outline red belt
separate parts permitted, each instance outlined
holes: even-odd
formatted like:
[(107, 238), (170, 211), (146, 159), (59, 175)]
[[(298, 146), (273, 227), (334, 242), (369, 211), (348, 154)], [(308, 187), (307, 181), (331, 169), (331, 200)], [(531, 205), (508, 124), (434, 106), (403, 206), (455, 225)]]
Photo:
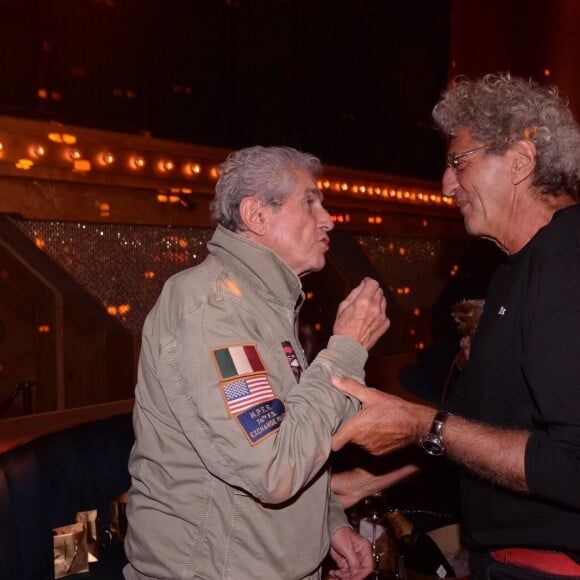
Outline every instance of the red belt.
[(576, 576), (580, 575), (580, 564), (564, 553), (520, 548), (509, 548), (491, 552), (491, 556), (497, 561), (503, 563), (510, 564), (535, 571), (554, 574)]

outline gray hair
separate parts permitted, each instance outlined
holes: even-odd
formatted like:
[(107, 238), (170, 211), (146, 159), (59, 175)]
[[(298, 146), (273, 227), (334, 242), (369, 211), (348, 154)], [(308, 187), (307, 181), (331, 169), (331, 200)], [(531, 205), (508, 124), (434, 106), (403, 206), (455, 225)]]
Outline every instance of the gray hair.
[(220, 167), (221, 173), (215, 188), (216, 193), (211, 205), (212, 218), (230, 231), (242, 231), (246, 229), (242, 221), (239, 210), (241, 201), (245, 198), (256, 195), (262, 204), (278, 208), (283, 205), (296, 186), (294, 169), (306, 169), (316, 180), (322, 173), (322, 164), (316, 156), (288, 147), (273, 147), (253, 146), (231, 153)]
[(557, 88), (553, 86), (541, 86), (533, 81), (514, 77), (507, 73), (485, 76), (476, 80), (458, 78), (451, 84), (433, 110), (433, 118), (445, 136), (455, 136), (460, 129), (467, 128), (474, 139), (490, 146), (491, 153), (502, 154), (517, 140), (528, 139), (535, 144), (537, 155), (533, 184), (544, 193), (558, 195), (563, 192), (576, 200), (580, 194), (580, 130), (569, 109), (567, 100), (561, 97)]

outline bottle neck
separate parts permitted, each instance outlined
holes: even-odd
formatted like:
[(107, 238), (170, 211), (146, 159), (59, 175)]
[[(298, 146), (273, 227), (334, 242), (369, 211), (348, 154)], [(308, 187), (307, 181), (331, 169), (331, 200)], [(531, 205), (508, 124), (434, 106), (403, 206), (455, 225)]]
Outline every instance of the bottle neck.
[(413, 528), (413, 523), (402, 513), (399, 510), (395, 509), (386, 513), (387, 517), (395, 535), (399, 539), (412, 534)]

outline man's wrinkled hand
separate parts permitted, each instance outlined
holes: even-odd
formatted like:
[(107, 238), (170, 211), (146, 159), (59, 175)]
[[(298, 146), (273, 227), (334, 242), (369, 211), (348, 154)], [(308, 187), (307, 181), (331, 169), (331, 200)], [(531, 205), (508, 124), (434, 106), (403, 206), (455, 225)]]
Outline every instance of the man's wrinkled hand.
[(339, 579), (363, 580), (371, 573), (373, 566), (372, 551), (370, 542), (362, 536), (349, 527), (341, 527), (334, 532), (331, 539), (331, 549), (330, 553), (339, 568), (329, 571), (330, 578)]
[(357, 341), (368, 350), (374, 346), (379, 339), (389, 329), (390, 321), (386, 314), (386, 300), (383, 291), (377, 281), (366, 277), (339, 305), (333, 329), (334, 334), (347, 336)]
[(352, 379), (337, 377), (332, 377), (332, 384), (341, 391), (351, 395), (360, 400), (362, 404), (362, 410), (347, 420), (341, 428), (332, 438), (332, 450), (337, 451), (349, 442), (359, 446), (374, 455), (381, 455), (401, 448), (409, 444), (418, 442), (420, 426), (417, 420), (419, 416), (424, 417), (422, 406), (411, 403), (393, 395), (366, 386)]

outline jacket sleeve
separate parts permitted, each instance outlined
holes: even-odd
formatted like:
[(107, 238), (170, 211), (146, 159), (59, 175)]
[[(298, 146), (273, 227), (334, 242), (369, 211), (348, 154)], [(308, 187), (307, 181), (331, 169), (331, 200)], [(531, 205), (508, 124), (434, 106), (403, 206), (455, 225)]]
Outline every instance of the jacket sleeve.
[(329, 524), (330, 536), (332, 537), (335, 531), (342, 527), (352, 527), (345, 512), (341, 502), (331, 490), (328, 507), (329, 511)]
[[(325, 468), (330, 454), (331, 436), (349, 416), (357, 410), (357, 404), (330, 385), (331, 374), (340, 374), (362, 380), (368, 351), (355, 341), (341, 336), (332, 336), (328, 345), (304, 372), (297, 384), (281, 344), (281, 332), (276, 318), (270, 325), (268, 317), (257, 314), (243, 301), (230, 303), (210, 300), (199, 303), (181, 314), (175, 324), (175, 332), (163, 333), (156, 365), (164, 396), (179, 427), (207, 468), (213, 475), (245, 491), (264, 503), (277, 504), (288, 500), (298, 493)], [(272, 390), (271, 400), (263, 402), (250, 411), (238, 412), (227, 400), (228, 394), (247, 385), (247, 376), (240, 374), (225, 379), (216, 358), (216, 350), (234, 345), (250, 345), (259, 354), (264, 370), (250, 377), (259, 379), (261, 389), (267, 384)]]
[(525, 458), (526, 476), (531, 493), (580, 510), (580, 358), (578, 354), (578, 335), (580, 327), (580, 250), (564, 252), (546, 262), (537, 283), (537, 298), (529, 310), (533, 313), (530, 324), (528, 351), (525, 356), (523, 369), (537, 405), (536, 429), (528, 441)]

